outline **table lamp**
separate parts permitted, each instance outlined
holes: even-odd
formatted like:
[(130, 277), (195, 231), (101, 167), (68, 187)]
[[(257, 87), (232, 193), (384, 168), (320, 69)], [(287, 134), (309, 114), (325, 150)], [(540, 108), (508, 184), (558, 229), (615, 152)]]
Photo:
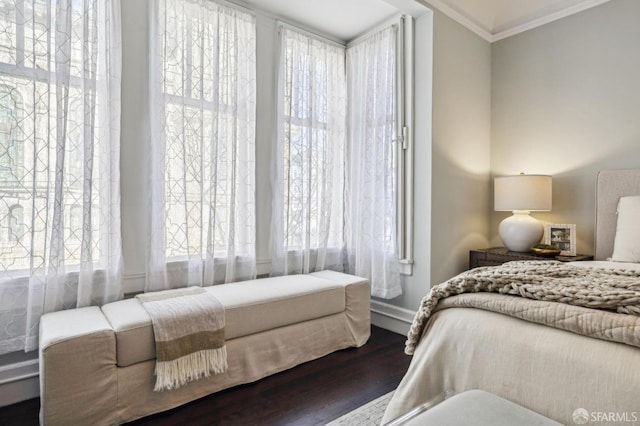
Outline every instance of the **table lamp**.
[(496, 177), (494, 181), (494, 211), (512, 211), (513, 215), (503, 220), (499, 226), (499, 234), (505, 247), (511, 251), (520, 252), (529, 252), (532, 246), (540, 242), (544, 231), (543, 225), (537, 220), (529, 215), (530, 211), (550, 211), (552, 206), (552, 177), (547, 175), (526, 175), (522, 173), (520, 175)]

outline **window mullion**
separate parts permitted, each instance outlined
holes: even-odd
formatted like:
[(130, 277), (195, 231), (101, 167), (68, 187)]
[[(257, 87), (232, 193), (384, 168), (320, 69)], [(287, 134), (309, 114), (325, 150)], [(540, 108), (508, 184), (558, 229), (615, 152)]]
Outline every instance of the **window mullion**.
[(25, 33), (25, 27), (24, 4), (24, 0), (17, 0), (16, 3), (16, 65), (20, 67), (24, 66), (24, 53), (25, 39), (24, 41)]
[(185, 58), (184, 93), (184, 97), (188, 99), (192, 98), (192, 90), (193, 56), (192, 58), (194, 48), (193, 43), (194, 41), (192, 35), (193, 25), (193, 21), (187, 17), (186, 19), (185, 52)]

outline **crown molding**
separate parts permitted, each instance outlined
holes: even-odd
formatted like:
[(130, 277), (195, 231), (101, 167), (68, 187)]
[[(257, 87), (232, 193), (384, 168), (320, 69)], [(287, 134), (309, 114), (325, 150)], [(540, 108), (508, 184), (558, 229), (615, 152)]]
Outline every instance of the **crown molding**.
[(465, 27), (489, 42), (493, 42), (493, 35), (489, 31), (468, 18), (441, 0), (426, 0), (429, 4), (437, 9), (442, 13)]
[(583, 11), (608, 2), (611, 0), (587, 0), (580, 3), (541, 17), (527, 21), (523, 23), (511, 26), (499, 31), (493, 33), (488, 29), (482, 26), (450, 6), (449, 4), (442, 0), (423, 0), (442, 13), (465, 27), (490, 43), (501, 40), (526, 31), (569, 16)]
[(492, 35), (492, 42), (494, 42), (523, 32), (555, 21), (583, 11), (608, 2), (611, 0), (589, 0), (581, 3), (561, 10), (539, 18), (531, 20), (522, 24), (497, 32)]

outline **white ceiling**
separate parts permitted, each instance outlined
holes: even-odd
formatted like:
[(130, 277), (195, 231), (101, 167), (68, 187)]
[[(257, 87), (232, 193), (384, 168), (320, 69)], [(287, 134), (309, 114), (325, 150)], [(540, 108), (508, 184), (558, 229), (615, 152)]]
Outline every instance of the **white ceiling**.
[(507, 37), (601, 4), (611, 0), (378, 0), (238, 0), (249, 6), (290, 22), (301, 24), (308, 29), (341, 41), (347, 42), (366, 32), (380, 23), (396, 15), (401, 11), (417, 16), (426, 11), (425, 6), (431, 5), (481, 36), (491, 42)]
[(366, 32), (378, 24), (398, 14), (398, 9), (383, 0), (242, 0), (248, 5), (293, 23), (298, 23), (309, 29), (345, 42), (349, 41)]

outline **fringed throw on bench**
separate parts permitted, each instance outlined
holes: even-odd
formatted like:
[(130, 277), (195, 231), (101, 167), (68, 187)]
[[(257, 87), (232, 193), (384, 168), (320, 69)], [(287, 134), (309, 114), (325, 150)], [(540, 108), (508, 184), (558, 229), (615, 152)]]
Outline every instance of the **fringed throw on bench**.
[(170, 390), (204, 377), (225, 372), (227, 368), (227, 360), (224, 331), (225, 324), (224, 307), (215, 297), (200, 287), (187, 288), (142, 294), (136, 296), (151, 317), (156, 347), (156, 383), (153, 391)]

